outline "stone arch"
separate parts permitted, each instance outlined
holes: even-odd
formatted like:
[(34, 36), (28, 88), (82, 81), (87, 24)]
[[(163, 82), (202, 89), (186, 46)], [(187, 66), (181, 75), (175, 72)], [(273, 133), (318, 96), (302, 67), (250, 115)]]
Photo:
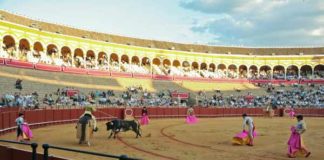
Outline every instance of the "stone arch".
[(6, 49), (11, 48), (15, 48), (15, 44), (16, 44), (15, 40), (11, 35), (7, 35), (3, 37), (3, 42), (4, 46)]
[(77, 67), (84, 67), (84, 54), (82, 49), (78, 48), (77, 47), (74, 51), (74, 57), (73, 55), (74, 59), (74, 65)]
[(116, 53), (112, 53), (110, 56), (110, 61), (113, 62), (117, 62), (118, 63), (119, 62), (119, 58), (117, 54)]
[(229, 65), (227, 70), (227, 74), (229, 78), (237, 78), (238, 74), (237, 76), (237, 66), (233, 64)]
[(61, 54), (63, 58), (66, 57), (71, 57), (71, 53), (72, 55), (71, 50), (68, 46), (63, 46), (61, 49)]
[(236, 73), (237, 69), (236, 65), (232, 64), (228, 66), (229, 71), (230, 70), (234, 70)]
[(248, 74), (247, 66), (245, 65), (240, 65), (238, 70), (239, 72), (239, 78), (247, 78)]
[(78, 57), (76, 56), (83, 58), (84, 56), (83, 50), (79, 48), (76, 48), (74, 52), (74, 57)]
[(198, 70), (199, 69), (199, 65), (198, 62), (192, 62), (191, 67), (193, 70)]
[(187, 61), (183, 61), (182, 63), (182, 67), (190, 67), (190, 63)]
[(277, 65), (273, 67), (273, 78), (276, 79), (285, 79), (285, 75), (286, 71), (285, 73), (285, 67), (281, 65)]
[(107, 57), (107, 53), (106, 53), (102, 51), (98, 53), (98, 57), (97, 60), (99, 65), (104, 65), (106, 61), (107, 64), (108, 60)]
[(249, 77), (247, 78), (257, 78), (258, 76), (258, 69), (256, 65), (251, 65), (249, 68), (248, 74), (249, 72)]
[(200, 69), (203, 70), (207, 70), (207, 64), (204, 62), (200, 64)]
[(21, 39), (19, 42), (19, 50), (22, 50), (20, 51), (25, 50), (30, 51), (30, 44), (28, 40), (26, 39)]
[(144, 65), (150, 65), (150, 59), (147, 57), (143, 57), (142, 60), (142, 65), (146, 66)]
[(172, 62), (172, 66), (177, 67), (181, 66), (180, 65), (180, 61), (179, 60), (175, 60)]
[(260, 71), (271, 71), (272, 70), (270, 66), (266, 65), (264, 65), (260, 67)]
[(312, 67), (309, 65), (303, 65), (302, 67), (301, 65), (300, 72), (300, 76), (301, 76), (306, 78), (307, 76), (307, 78), (312, 76), (313, 72)]
[(134, 64), (139, 65), (140, 63), (139, 57), (137, 56), (133, 56), (131, 59), (131, 63)]
[(69, 63), (70, 66), (72, 63), (72, 56), (71, 49), (67, 46), (63, 46), (61, 49), (61, 54), (63, 61), (63, 62), (68, 63)]
[(271, 74), (272, 70), (270, 66), (266, 65), (264, 65), (260, 67), (259, 70), (259, 78), (262, 79), (271, 79)]
[(88, 50), (86, 54), (86, 58), (92, 58), (90, 59), (95, 58), (95, 54), (93, 50)]
[(96, 62), (95, 60), (96, 56), (94, 51), (92, 50), (88, 50), (86, 53), (86, 59), (85, 57), (86, 67), (89, 68), (94, 68), (96, 66)]
[(153, 60), (153, 64), (158, 66), (161, 65), (161, 62), (159, 58), (154, 58)]
[(53, 44), (49, 44), (47, 47), (47, 48), (46, 52), (47, 50), (47, 55), (51, 55), (50, 56), (52, 55), (56, 55), (58, 52), (57, 46)]
[(216, 68), (216, 65), (214, 63), (210, 63), (209, 66), (209, 71), (214, 72), (215, 72)]
[(318, 66), (317, 64), (314, 68), (314, 75), (315, 77), (313, 78), (324, 78), (324, 65), (320, 64)]
[(299, 74), (299, 70), (297, 66), (295, 65), (291, 65), (287, 67), (286, 72), (286, 76), (290, 79), (297, 79)]
[(218, 70), (222, 70), (222, 71), (226, 70), (226, 65), (224, 64), (219, 64), (217, 67)]
[(121, 56), (121, 62), (124, 63), (128, 63), (129, 65), (129, 59), (128, 55), (125, 54)]
[(33, 46), (33, 50), (37, 52), (45, 51), (44, 50), (42, 43), (38, 42), (35, 42)]
[(166, 67), (171, 65), (171, 63), (169, 59), (164, 59), (163, 62), (163, 66), (165, 66)]

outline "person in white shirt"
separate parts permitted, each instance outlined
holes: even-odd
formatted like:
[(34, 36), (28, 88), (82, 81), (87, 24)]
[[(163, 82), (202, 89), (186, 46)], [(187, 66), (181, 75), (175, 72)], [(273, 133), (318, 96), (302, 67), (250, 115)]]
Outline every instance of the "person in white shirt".
[(249, 141), (248, 145), (251, 146), (253, 146), (253, 141), (254, 137), (253, 133), (255, 129), (255, 126), (252, 118), (246, 115), (248, 114), (245, 113), (242, 115), (243, 119), (243, 132), (245, 131), (245, 127), (248, 126), (248, 131)]

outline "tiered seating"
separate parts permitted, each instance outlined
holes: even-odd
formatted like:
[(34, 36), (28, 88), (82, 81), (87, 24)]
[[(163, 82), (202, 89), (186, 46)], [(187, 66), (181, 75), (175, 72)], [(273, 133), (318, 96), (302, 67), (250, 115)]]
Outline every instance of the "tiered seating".
[(170, 69), (170, 75), (175, 76), (184, 76), (184, 71), (181, 69), (177, 67), (171, 66)]
[(123, 63), (121, 67), (124, 72), (133, 73), (148, 74), (150, 73), (149, 69), (148, 71), (147, 68), (134, 64), (132, 64), (124, 63), (124, 65)]
[(255, 55), (270, 55), (274, 53), (281, 55), (296, 55), (296, 53), (302, 53), (312, 55), (322, 53), (323, 47), (311, 48), (253, 48), (231, 47), (227, 47), (211, 46), (192, 44), (185, 44), (169, 42), (161, 41), (140, 39), (136, 38), (126, 37), (115, 35), (101, 33), (92, 31), (88, 31), (60, 25), (38, 21), (29, 19), (22, 16), (15, 15), (4, 11), (0, 11), (0, 14), (4, 17), (6, 21), (19, 24), (26, 26), (30, 26), (32, 24), (38, 24), (34, 27), (47, 31), (55, 33), (55, 32), (60, 31), (61, 34), (74, 36), (81, 37), (87, 35), (87, 38), (95, 40), (106, 41), (108, 38), (111, 43), (128, 44), (126, 43), (132, 42), (133, 45), (138, 46), (145, 47), (153, 45), (154, 47), (162, 49), (168, 49), (173, 47), (177, 50), (187, 51), (192, 49), (196, 52), (204, 52), (209, 51), (213, 53), (226, 53), (230, 52), (236, 54), (247, 55), (251, 53)]
[(165, 75), (162, 71), (159, 66), (153, 64), (153, 72), (156, 74), (161, 75)]

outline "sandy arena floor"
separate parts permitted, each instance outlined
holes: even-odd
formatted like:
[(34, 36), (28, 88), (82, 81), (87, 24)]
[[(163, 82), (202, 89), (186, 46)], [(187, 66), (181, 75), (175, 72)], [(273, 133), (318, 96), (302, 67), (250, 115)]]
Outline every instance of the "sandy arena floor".
[[(76, 132), (74, 124), (52, 126), (33, 130), (34, 136), (33, 141), (40, 144), (45, 143), (72, 148), (119, 155), (124, 154), (133, 157), (147, 159), (171, 159), (192, 160), (196, 159), (209, 160), (223, 160), (232, 159), (239, 160), (258, 159), (263, 160), (282, 159), (286, 159), (287, 143), (290, 133), (290, 126), (296, 123), (296, 119), (282, 118), (275, 118), (271, 119), (265, 118), (254, 118), (257, 130), (259, 136), (256, 138), (254, 147), (242, 146), (233, 146), (230, 141), (236, 133), (241, 131), (241, 127), (242, 119), (238, 117), (236, 118), (218, 118), (200, 119), (199, 123), (194, 125), (188, 125), (184, 123), (184, 119), (153, 119), (149, 125), (142, 127), (143, 137), (136, 139), (134, 132), (124, 132), (119, 135), (120, 139), (108, 139), (108, 133), (104, 124), (106, 122), (99, 122), (99, 130), (94, 136), (91, 147), (78, 145), (78, 141), (75, 137)], [(312, 154), (308, 159), (316, 160), (320, 160), (324, 159), (324, 118), (305, 118), (307, 124), (308, 130), (304, 135), (305, 145), (311, 150)], [(50, 149), (51, 154), (72, 159), (93, 160), (106, 159), (83, 154), (61, 151)], [(0, 138), (15, 140), (15, 134), (11, 133), (1, 137)], [(29, 150), (29, 146), (24, 148)], [(42, 151), (39, 147), (38, 151)]]

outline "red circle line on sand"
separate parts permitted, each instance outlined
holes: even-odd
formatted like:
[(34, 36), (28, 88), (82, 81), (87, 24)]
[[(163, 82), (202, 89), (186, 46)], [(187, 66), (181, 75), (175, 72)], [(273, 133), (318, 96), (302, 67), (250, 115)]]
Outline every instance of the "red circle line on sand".
[(125, 142), (122, 138), (118, 137), (117, 137), (120, 142), (121, 142), (128, 147), (129, 147), (138, 151), (142, 152), (158, 157), (170, 160), (178, 160), (178, 159), (171, 157), (166, 156), (156, 153), (142, 149), (129, 144), (130, 143)]
[[(197, 144), (191, 143), (184, 141), (174, 138), (174, 136), (168, 135), (164, 132), (164, 130), (171, 127), (183, 125), (182, 123), (180, 124), (176, 124), (167, 126), (161, 129), (160, 132), (162, 135), (174, 141), (184, 144), (197, 147), (207, 149), (214, 150), (222, 152), (230, 152), (225, 150), (220, 149), (212, 148), (212, 146), (201, 145)], [(278, 158), (267, 156), (261, 156), (253, 154), (249, 154), (251, 155), (262, 158), (280, 159), (285, 159), (283, 158)]]
[(177, 124), (173, 125), (167, 126), (161, 129), (160, 132), (162, 135), (174, 141), (176, 141), (180, 143), (193, 146), (202, 148), (214, 150), (221, 151), (222, 151), (222, 152), (226, 150), (223, 150), (211, 148), (211, 146), (202, 145), (198, 144), (191, 143), (177, 139), (170, 135), (167, 135), (164, 131), (165, 129), (176, 126), (181, 125), (183, 124)]

